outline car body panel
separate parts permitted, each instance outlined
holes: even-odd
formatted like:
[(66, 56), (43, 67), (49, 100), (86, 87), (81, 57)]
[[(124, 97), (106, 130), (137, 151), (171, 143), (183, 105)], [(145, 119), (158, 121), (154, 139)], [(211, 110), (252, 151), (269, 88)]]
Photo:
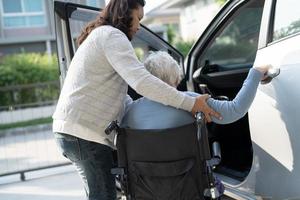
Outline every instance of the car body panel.
[[(255, 65), (268, 64), (280, 69), (280, 74), (268, 84), (264, 85), (260, 85), (255, 99), (249, 111), (249, 120), (251, 136), (258, 167), (255, 174), (257, 178), (256, 189), (258, 193), (267, 193), (277, 199), (300, 198), (300, 193), (299, 189), (300, 181), (300, 159), (299, 155), (300, 149), (300, 125), (299, 121), (300, 117), (300, 108), (299, 104), (300, 100), (300, 81), (299, 77), (300, 65), (300, 35), (296, 35), (287, 39), (271, 44), (265, 48), (258, 50)], [(264, 182), (272, 183), (272, 187), (268, 187)]]

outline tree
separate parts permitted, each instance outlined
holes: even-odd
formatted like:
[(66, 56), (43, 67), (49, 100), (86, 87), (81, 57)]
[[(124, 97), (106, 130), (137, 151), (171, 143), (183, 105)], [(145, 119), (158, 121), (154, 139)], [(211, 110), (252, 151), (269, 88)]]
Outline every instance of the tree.
[(228, 0), (215, 0), (218, 4), (222, 5), (226, 3), (225, 2)]
[(167, 30), (167, 32), (168, 42), (173, 45), (175, 41), (176, 35), (174, 27), (172, 25), (168, 25)]
[(185, 58), (186, 56), (192, 47), (194, 43), (194, 41), (181, 41), (183, 40), (179, 41), (175, 44), (176, 49), (177, 49), (182, 53)]

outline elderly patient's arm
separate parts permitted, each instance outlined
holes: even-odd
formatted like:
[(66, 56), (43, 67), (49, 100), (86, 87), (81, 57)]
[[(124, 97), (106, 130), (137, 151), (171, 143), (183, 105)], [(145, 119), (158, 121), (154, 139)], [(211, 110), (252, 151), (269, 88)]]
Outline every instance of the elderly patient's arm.
[(249, 73), (247, 79), (245, 80), (241, 89), (236, 96), (232, 101), (226, 101), (216, 100), (210, 97), (207, 101), (208, 105), (217, 112), (221, 114), (222, 115), (222, 119), (221, 120), (214, 117), (212, 117), (212, 121), (219, 124), (226, 124), (231, 123), (243, 117), (247, 112), (252, 103), (256, 93), (257, 88), (261, 79), (263, 78), (263, 74), (265, 70), (261, 71), (262, 70), (254, 68), (249, 71)]

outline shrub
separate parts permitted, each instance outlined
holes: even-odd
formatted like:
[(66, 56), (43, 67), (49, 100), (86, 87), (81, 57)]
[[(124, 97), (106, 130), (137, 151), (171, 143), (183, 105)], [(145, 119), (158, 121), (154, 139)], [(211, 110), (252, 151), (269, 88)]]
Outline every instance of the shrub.
[(221, 5), (225, 4), (227, 0), (214, 0), (220, 5)]
[(168, 25), (167, 28), (167, 35), (168, 41), (172, 46), (175, 42), (175, 40), (177, 36), (174, 28), (172, 25)]
[(185, 58), (187, 54), (188, 54), (194, 43), (194, 41), (178, 41), (178, 43), (177, 41), (175, 45), (176, 49), (177, 49), (182, 53)]
[(14, 55), (4, 56), (0, 61), (0, 87), (17, 86), (17, 89), (0, 91), (0, 105), (4, 106), (39, 102), (57, 99), (59, 90), (57, 84), (48, 85), (40, 87), (30, 87), (24, 88), (18, 86), (22, 85), (47, 82), (52, 81), (58, 81), (58, 66), (56, 56), (50, 56), (46, 54), (30, 53), (23, 53)]
[(57, 63), (56, 56), (53, 55), (51, 56), (44, 54), (31, 53), (27, 54), (23, 53), (24, 54), (19, 54), (4, 56), (0, 62), (0, 86), (16, 85), (34, 83), (50, 81), (54, 80), (58, 80), (58, 68)]

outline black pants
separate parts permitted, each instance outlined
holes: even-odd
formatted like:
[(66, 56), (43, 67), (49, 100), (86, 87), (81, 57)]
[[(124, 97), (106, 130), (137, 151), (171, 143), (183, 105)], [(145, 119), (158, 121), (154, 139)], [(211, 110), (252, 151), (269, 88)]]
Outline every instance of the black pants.
[(115, 177), (111, 174), (110, 170), (115, 166), (114, 157), (114, 152), (112, 148), (108, 146), (97, 143), (84, 140), (70, 135), (59, 133), (55, 133), (55, 136), (57, 143), (61, 150), (64, 156), (68, 158), (76, 167), (79, 174), (84, 184), (84, 186), (88, 200), (115, 200), (116, 196)]

